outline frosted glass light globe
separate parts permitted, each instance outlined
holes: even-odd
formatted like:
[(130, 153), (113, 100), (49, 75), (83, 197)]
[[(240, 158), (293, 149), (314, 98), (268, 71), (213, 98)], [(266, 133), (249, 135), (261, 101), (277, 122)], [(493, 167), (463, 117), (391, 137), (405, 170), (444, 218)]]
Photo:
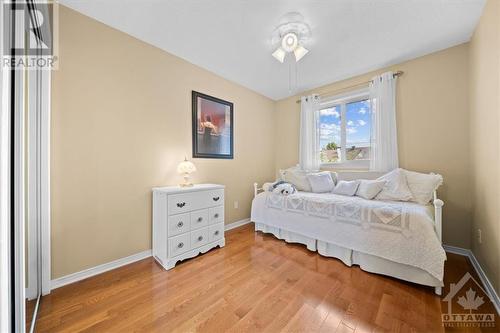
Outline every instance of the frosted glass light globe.
[(296, 34), (292, 32), (290, 32), (283, 36), (282, 41), (282, 47), (286, 52), (290, 52), (294, 51), (298, 44), (298, 38)]

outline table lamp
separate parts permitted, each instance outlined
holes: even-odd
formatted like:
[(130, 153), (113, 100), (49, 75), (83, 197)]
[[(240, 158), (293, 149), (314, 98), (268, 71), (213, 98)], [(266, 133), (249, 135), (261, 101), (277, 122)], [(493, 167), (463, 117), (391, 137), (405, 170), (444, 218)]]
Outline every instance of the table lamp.
[(182, 175), (183, 173), (184, 183), (180, 184), (181, 187), (189, 187), (193, 186), (193, 184), (189, 182), (189, 180), (190, 174), (196, 171), (196, 168), (194, 164), (186, 159), (180, 163), (177, 168), (177, 172)]

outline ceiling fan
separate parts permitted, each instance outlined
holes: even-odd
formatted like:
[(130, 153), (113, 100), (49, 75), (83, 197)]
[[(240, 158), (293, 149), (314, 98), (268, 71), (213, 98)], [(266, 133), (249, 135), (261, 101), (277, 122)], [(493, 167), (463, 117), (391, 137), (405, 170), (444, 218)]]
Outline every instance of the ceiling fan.
[(311, 30), (308, 24), (304, 22), (303, 16), (297, 12), (291, 12), (286, 14), (282, 17), (278, 26), (273, 32), (272, 37), (272, 45), (277, 46), (276, 50), (272, 53), (273, 57), (282, 63), (284, 63), (286, 55), (293, 52), (296, 62), (300, 61), (309, 51), (303, 44), (311, 37)]

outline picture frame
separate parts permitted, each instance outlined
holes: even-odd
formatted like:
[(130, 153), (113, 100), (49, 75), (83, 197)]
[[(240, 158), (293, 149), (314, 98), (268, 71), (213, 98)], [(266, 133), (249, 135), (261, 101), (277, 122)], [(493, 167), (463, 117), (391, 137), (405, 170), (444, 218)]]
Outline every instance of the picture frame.
[(196, 91), (192, 91), (192, 140), (193, 158), (233, 159), (234, 126), (233, 111), (233, 103), (211, 96)]

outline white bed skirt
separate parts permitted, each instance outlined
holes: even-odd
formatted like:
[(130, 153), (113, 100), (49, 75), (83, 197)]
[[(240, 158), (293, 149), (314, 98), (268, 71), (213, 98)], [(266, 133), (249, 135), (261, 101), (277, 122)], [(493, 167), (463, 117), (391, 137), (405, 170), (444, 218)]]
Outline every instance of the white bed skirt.
[(260, 223), (255, 223), (255, 230), (272, 234), (279, 239), (284, 240), (289, 243), (297, 243), (305, 245), (311, 251), (316, 251), (323, 256), (336, 258), (340, 260), (348, 266), (357, 265), (364, 271), (385, 275), (414, 283), (436, 287), (442, 287), (443, 283), (435, 278), (424, 270), (411, 266), (394, 262), (375, 256), (363, 253), (311, 238), (294, 232)]

